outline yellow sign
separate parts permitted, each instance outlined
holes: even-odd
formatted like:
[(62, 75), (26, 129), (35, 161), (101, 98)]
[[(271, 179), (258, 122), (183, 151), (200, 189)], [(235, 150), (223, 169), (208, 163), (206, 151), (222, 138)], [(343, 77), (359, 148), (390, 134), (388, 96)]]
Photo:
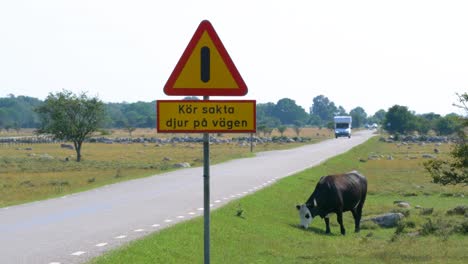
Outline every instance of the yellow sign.
[(157, 131), (161, 133), (222, 133), (252, 133), (256, 131), (256, 104), (255, 100), (213, 100), (207, 101), (185, 100), (159, 100), (157, 103)]
[(164, 87), (164, 92), (168, 95), (204, 95), (241, 96), (247, 94), (247, 87), (217, 34), (209, 21), (203, 20), (200, 24), (175, 68)]

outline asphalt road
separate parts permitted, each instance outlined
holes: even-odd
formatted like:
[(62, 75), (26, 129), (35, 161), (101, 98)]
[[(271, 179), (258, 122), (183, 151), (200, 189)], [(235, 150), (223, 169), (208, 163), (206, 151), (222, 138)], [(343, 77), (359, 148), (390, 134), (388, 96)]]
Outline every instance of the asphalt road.
[[(182, 221), (203, 215), (203, 168), (189, 168), (147, 178), (120, 183), (93, 190), (53, 199), (0, 209), (0, 263), (10, 264), (50, 264), (81, 263), (130, 241)], [(234, 160), (220, 164), (210, 166), (212, 210), (226, 203), (272, 184), (278, 179), (316, 165), (329, 158), (344, 152), (372, 137), (370, 130), (354, 133), (351, 139), (345, 138), (334, 139), (289, 150), (263, 152), (252, 158)]]

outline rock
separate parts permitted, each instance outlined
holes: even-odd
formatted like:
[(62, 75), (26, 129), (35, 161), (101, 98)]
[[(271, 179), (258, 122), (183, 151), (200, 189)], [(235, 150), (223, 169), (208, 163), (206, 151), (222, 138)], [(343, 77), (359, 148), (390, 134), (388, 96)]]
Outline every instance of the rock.
[(435, 148), (434, 151), (434, 153), (438, 154), (440, 152), (439, 149)]
[(72, 145), (68, 144), (61, 144), (60, 147), (63, 148), (69, 149), (73, 150), (74, 148)]
[(423, 208), (419, 205), (416, 205), (415, 208), (416, 209), (420, 209)]
[(394, 160), (394, 157), (392, 155), (388, 155), (387, 158), (387, 160)]
[(396, 204), (398, 207), (405, 208), (411, 208), (410, 204), (407, 202), (400, 202)]
[(377, 224), (381, 227), (385, 227), (388, 228), (397, 226), (398, 222), (405, 217), (402, 213), (388, 213), (386, 214), (380, 215), (365, 219), (360, 222), (369, 221), (371, 221)]
[(51, 160), (55, 159), (50, 155), (48, 154), (41, 154), (40, 156), (39, 154), (39, 159), (42, 160)]
[(436, 158), (435, 155), (429, 154), (423, 154), (422, 157), (425, 158), (433, 159)]
[(171, 161), (172, 159), (168, 157), (164, 157), (163, 160), (164, 161)]
[(174, 167), (177, 168), (189, 168), (191, 167), (190, 163), (186, 162), (181, 162), (183, 163), (178, 163), (174, 164)]

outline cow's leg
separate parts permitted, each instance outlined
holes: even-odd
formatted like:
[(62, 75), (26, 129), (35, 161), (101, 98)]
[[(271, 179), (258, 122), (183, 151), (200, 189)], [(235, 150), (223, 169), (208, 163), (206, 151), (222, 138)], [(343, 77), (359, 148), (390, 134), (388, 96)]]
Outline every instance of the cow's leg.
[(342, 235), (345, 235), (345, 229), (343, 223), (343, 214), (342, 210), (339, 210), (337, 213), (337, 220), (340, 225), (340, 230)]
[(324, 219), (326, 226), (326, 234), (330, 234), (331, 233), (330, 228), (330, 224), (328, 214)]
[(356, 233), (360, 231), (360, 218), (361, 218), (359, 213), (358, 212), (357, 208), (352, 210), (351, 209), (352, 213), (355, 223), (355, 231)]
[[(362, 211), (364, 203), (364, 200), (360, 200), (362, 201), (360, 202), (355, 210), (356, 210), (355, 222), (355, 232), (359, 232), (360, 230), (360, 223), (362, 215)], [(354, 216), (354, 211), (353, 214)]]

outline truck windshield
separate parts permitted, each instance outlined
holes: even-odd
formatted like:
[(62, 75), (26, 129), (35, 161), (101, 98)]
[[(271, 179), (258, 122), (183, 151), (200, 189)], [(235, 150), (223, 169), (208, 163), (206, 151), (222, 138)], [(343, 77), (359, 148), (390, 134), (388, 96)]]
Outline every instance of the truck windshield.
[(349, 123), (337, 123), (336, 126), (336, 128), (343, 129), (345, 129), (349, 127)]

